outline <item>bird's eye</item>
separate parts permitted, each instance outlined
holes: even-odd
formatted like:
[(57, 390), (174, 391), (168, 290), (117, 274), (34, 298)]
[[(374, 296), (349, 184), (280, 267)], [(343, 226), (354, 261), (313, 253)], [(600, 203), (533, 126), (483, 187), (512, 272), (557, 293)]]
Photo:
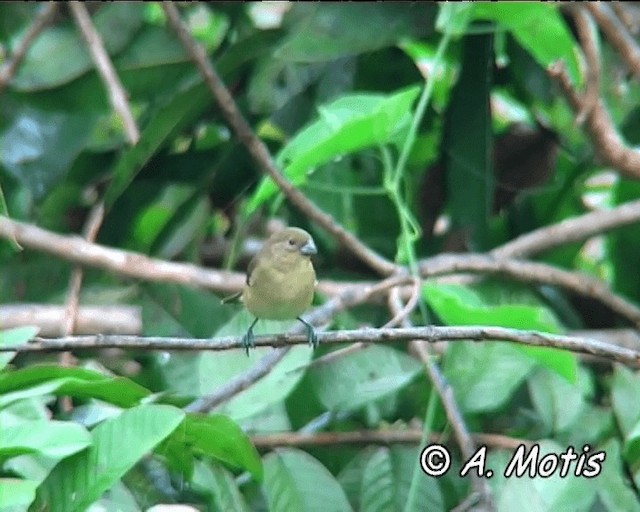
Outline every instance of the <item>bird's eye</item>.
[(295, 245), (295, 240), (293, 239), (289, 239), (288, 242), (289, 245), (291, 246)]

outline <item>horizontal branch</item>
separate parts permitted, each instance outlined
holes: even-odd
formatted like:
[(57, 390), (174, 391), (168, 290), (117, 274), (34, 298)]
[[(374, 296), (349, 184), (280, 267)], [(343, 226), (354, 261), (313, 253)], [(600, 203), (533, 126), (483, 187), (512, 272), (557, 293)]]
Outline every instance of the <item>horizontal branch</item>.
[[(369, 329), (332, 331), (317, 333), (320, 344), (339, 344), (359, 342), (372, 343), (381, 343), (416, 340), (424, 340), (428, 342), (449, 341), (505, 341), (531, 346), (550, 347), (609, 358), (615, 361), (631, 365), (640, 365), (640, 351), (608, 344), (592, 339), (507, 328), (484, 326), (473, 326), (447, 327), (428, 326), (424, 327), (384, 329)], [(44, 339), (38, 338), (33, 342), (22, 345), (6, 346), (0, 347), (0, 352), (42, 352), (109, 348), (174, 351), (196, 351), (200, 350), (221, 351), (242, 348), (241, 336), (229, 336), (210, 339), (199, 339), (168, 337), (147, 337), (108, 335), (96, 335), (94, 336), (73, 336), (55, 339)], [(307, 335), (295, 334), (282, 334), (256, 337), (256, 347), (282, 347), (307, 343)]]
[[(84, 335), (96, 333), (111, 334), (138, 334), (142, 332), (142, 319), (141, 308), (137, 306), (114, 305), (114, 306), (79, 306), (74, 333)], [(0, 329), (8, 329), (16, 327), (34, 325), (39, 327), (39, 335), (47, 338), (61, 336), (64, 328), (65, 306), (61, 305), (33, 304), (7, 304), (0, 306)]]
[[(362, 430), (347, 432), (294, 432), (252, 435), (250, 440), (258, 448), (269, 449), (284, 446), (319, 446), (377, 444), (417, 444), (421, 442), (423, 433), (421, 429), (411, 428), (403, 430), (394, 429), (378, 430)], [(534, 441), (523, 439), (511, 438), (506, 436), (495, 434), (471, 433), (470, 435), (477, 444), (486, 445), (496, 448), (515, 450), (519, 446), (523, 444), (527, 446), (531, 445)], [(429, 437), (430, 442), (441, 442), (447, 435), (442, 433), (432, 433)]]

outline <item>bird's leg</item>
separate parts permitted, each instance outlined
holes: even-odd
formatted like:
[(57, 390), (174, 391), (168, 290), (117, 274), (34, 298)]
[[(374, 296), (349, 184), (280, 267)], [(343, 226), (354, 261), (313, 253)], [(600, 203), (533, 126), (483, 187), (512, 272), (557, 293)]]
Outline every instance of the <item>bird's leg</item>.
[(259, 318), (256, 318), (251, 325), (242, 339), (242, 344), (246, 351), (246, 355), (249, 356), (249, 347), (255, 347), (255, 338), (253, 332), (253, 328), (257, 322)]
[(297, 317), (298, 320), (303, 323), (306, 327), (307, 334), (307, 338), (309, 345), (316, 349), (319, 343), (314, 327), (300, 317)]

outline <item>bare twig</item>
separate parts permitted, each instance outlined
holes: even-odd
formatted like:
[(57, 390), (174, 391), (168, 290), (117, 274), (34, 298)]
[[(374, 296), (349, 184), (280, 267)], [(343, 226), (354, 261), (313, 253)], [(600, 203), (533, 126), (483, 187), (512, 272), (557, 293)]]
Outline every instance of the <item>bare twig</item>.
[(578, 34), (586, 59), (587, 66), (586, 79), (586, 89), (583, 97), (582, 106), (576, 117), (576, 123), (581, 126), (597, 104), (599, 97), (599, 84), (600, 66), (598, 49), (592, 32), (594, 25), (593, 21), (583, 6), (575, 6), (572, 10), (577, 29)]
[(420, 265), (421, 274), (425, 277), (432, 277), (446, 274), (466, 272), (489, 274), (493, 273), (508, 276), (520, 281), (542, 283), (561, 287), (576, 294), (592, 298), (603, 304), (640, 329), (640, 308), (629, 301), (611, 292), (604, 282), (580, 273), (565, 271), (546, 264), (534, 262), (514, 260), (497, 260), (491, 256), (468, 254), (463, 255), (449, 254), (443, 254), (422, 261)]
[[(450, 326), (445, 327), (427, 326), (410, 328), (349, 330), (317, 333), (320, 344), (336, 344), (360, 341), (367, 343), (385, 343), (421, 339), (432, 343), (438, 341), (506, 341), (525, 345), (551, 347), (570, 351), (607, 357), (615, 361), (634, 366), (640, 365), (640, 351), (615, 346), (592, 339), (497, 327), (481, 326)], [(196, 351), (200, 350), (221, 351), (235, 349), (243, 349), (241, 337), (235, 336), (203, 339), (125, 336), (119, 335), (94, 335), (51, 339), (35, 338), (34, 342), (21, 345), (0, 347), (0, 352), (53, 352), (57, 351), (108, 348), (175, 351)], [(308, 343), (306, 335), (300, 334), (282, 334), (256, 337), (256, 347), (280, 347)], [(312, 312), (305, 318), (318, 323)], [(331, 315), (336, 306), (331, 304)], [(316, 310), (321, 311), (328, 303)]]
[[(93, 334), (97, 333), (108, 334), (136, 335), (142, 333), (142, 323), (140, 307), (119, 305), (117, 306), (82, 306), (78, 308), (77, 318), (74, 330), (74, 334)], [(5, 304), (0, 306), (0, 325), (2, 329), (7, 329), (22, 326), (34, 325), (40, 328), (39, 335), (43, 337), (53, 337), (62, 336), (65, 313), (65, 306), (38, 304)]]
[(40, 11), (17, 46), (10, 60), (0, 71), (0, 94), (12, 79), (28, 50), (33, 42), (39, 34), (53, 18), (58, 7), (57, 2), (48, 2)]
[(382, 275), (389, 275), (399, 270), (398, 266), (383, 257), (365, 245), (356, 237), (341, 226), (331, 217), (311, 202), (284, 177), (275, 164), (265, 144), (256, 136), (236, 105), (231, 95), (209, 60), (205, 51), (191, 36), (187, 28), (181, 20), (177, 8), (173, 3), (164, 1), (162, 5), (170, 24), (186, 51), (198, 68), (222, 112), (240, 140), (245, 146), (263, 172), (271, 178), (289, 200), (294, 205), (310, 219), (314, 221), (334, 237), (360, 259)]
[(542, 252), (551, 248), (583, 240), (596, 235), (633, 223), (640, 222), (640, 200), (625, 203), (609, 210), (594, 211), (541, 228), (525, 234), (491, 251), (491, 255), (497, 258), (515, 258)]
[(640, 49), (632, 36), (628, 33), (627, 29), (608, 5), (597, 3), (588, 3), (584, 6), (588, 8), (600, 27), (627, 65), (636, 78), (640, 79)]
[(77, 0), (69, 1), (69, 6), (78, 27), (87, 45), (97, 70), (103, 81), (108, 92), (110, 101), (112, 106), (122, 120), (126, 135), (130, 144), (135, 145), (140, 137), (140, 133), (130, 108), (124, 88), (118, 76), (106, 50), (99, 34), (95, 28), (85, 5)]
[[(296, 432), (253, 435), (249, 438), (257, 448), (270, 449), (282, 446), (328, 446), (350, 444), (348, 445), (393, 444), (416, 444), (421, 441), (422, 433), (421, 429), (411, 428), (404, 430), (395, 429), (381, 430), (363, 430), (347, 432), (314, 432), (310, 433)], [(535, 441), (513, 438), (497, 434), (471, 433), (471, 437), (476, 443), (489, 446), (493, 448), (514, 450), (521, 445), (529, 446)], [(432, 433), (429, 438), (430, 442), (442, 442), (443, 433)]]
[[(617, 131), (606, 108), (600, 98), (586, 118), (585, 126), (592, 142), (604, 162), (629, 178), (640, 179), (640, 150), (631, 148), (626, 145)], [(583, 108), (584, 100), (574, 89), (568, 76), (564, 64), (561, 62), (557, 62), (548, 68), (548, 73), (557, 80), (564, 94), (575, 112), (580, 112)]]

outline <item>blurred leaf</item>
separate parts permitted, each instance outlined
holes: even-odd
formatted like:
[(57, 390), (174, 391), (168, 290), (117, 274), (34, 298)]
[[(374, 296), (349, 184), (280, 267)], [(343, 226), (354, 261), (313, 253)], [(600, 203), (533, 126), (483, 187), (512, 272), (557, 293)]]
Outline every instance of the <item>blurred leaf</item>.
[[(640, 263), (640, 246), (637, 242), (640, 236), (640, 227), (637, 223), (619, 228), (607, 235), (608, 245), (611, 256), (611, 262), (613, 266), (613, 285), (615, 290), (640, 303), (640, 274), (638, 270)], [(620, 204), (640, 198), (640, 183), (629, 180), (621, 180), (613, 187), (615, 204)]]
[(289, 35), (275, 53), (275, 58), (293, 62), (314, 62), (325, 61), (372, 51), (393, 45), (403, 37), (412, 36), (419, 37), (428, 34), (429, 20), (435, 13), (432, 6), (420, 3), (400, 4), (387, 3), (365, 4), (351, 3), (347, 4), (317, 3), (315, 4), (295, 4), (290, 12), (285, 16), (286, 21), (291, 19)]
[(0, 438), (0, 460), (3, 461), (9, 458), (25, 454), (37, 453), (47, 457), (58, 459), (64, 458), (85, 448), (91, 444), (91, 435), (81, 426), (71, 422), (51, 421), (24, 421), (12, 426), (4, 426)]
[(531, 3), (519, 5), (503, 3), (479, 3), (473, 5), (472, 16), (476, 19), (490, 20), (494, 21), (511, 32), (513, 36), (536, 60), (545, 69), (557, 61), (563, 61), (573, 83), (579, 88), (583, 84), (579, 48), (556, 5), (539, 3)]
[[(0, 346), (10, 346), (26, 344), (28, 342), (36, 336), (40, 329), (38, 326), (23, 326), (5, 330), (0, 330)], [(16, 352), (2, 352), (0, 355), (0, 371), (15, 357)], [(3, 326), (0, 322), (0, 328)]]
[(291, 510), (311, 512), (324, 512), (330, 510), (345, 512), (352, 511), (351, 507), (341, 487), (328, 470), (315, 459), (306, 453), (296, 449), (279, 449), (264, 457), (265, 478), (263, 487), (270, 510)]
[[(408, 447), (396, 446), (392, 448), (382, 447), (375, 451), (364, 468), (361, 485), (361, 510), (403, 510), (408, 498), (413, 472), (406, 470), (414, 465), (418, 459), (418, 450), (414, 447)], [(414, 502), (419, 503), (422, 510), (437, 511), (445, 510), (444, 501), (437, 480), (422, 474), (418, 486), (418, 493)]]
[[(448, 325), (486, 325), (554, 333), (562, 332), (562, 329), (552, 312), (542, 305), (536, 306), (517, 304), (505, 304), (494, 306), (487, 304), (473, 289), (455, 285), (444, 285), (424, 284), (423, 289), (423, 296), (443, 322)], [(571, 382), (575, 382), (577, 373), (577, 360), (575, 355), (568, 351), (543, 347), (535, 347), (513, 344), (513, 348), (527, 355), (540, 364)]]
[(625, 437), (629, 435), (640, 420), (640, 400), (637, 399), (640, 395), (640, 374), (635, 373), (622, 365), (616, 364), (614, 370), (611, 391), (613, 410), (621, 430)]
[[(229, 416), (236, 421), (240, 421), (259, 413), (284, 399), (298, 383), (305, 373), (298, 369), (309, 363), (312, 357), (312, 351), (308, 346), (293, 346), (277, 365), (264, 377), (223, 404), (216, 410)], [(198, 365), (199, 384), (198, 388), (200, 395), (208, 395), (225, 386), (231, 379), (252, 368), (266, 355), (274, 350), (270, 348), (253, 348), (247, 358), (243, 349), (212, 353), (202, 353)], [(244, 308), (215, 333), (215, 337), (230, 335), (244, 335), (253, 319)], [(297, 321), (283, 322), (260, 320), (253, 329), (256, 336), (271, 333), (284, 332)]]
[(9, 125), (0, 134), (0, 163), (10, 174), (27, 187), (36, 200), (42, 199), (54, 184), (66, 176), (72, 163), (85, 146), (96, 118), (95, 114), (89, 112), (83, 113), (75, 113), (37, 110), (24, 106), (11, 120)]
[(371, 345), (365, 349), (342, 357), (334, 361), (314, 367), (310, 371), (311, 382), (320, 400), (329, 411), (343, 411), (356, 410), (370, 403), (397, 392), (411, 382), (422, 370), (421, 365), (416, 361), (405, 354), (389, 347), (376, 345)]
[[(66, 459), (56, 466), (47, 478), (38, 488), (37, 501), (41, 507), (44, 503), (51, 512), (60, 511), (83, 511), (109, 489), (136, 463), (176, 429), (184, 419), (186, 413), (176, 408), (164, 405), (144, 405), (125, 411), (117, 417), (105, 421), (92, 430), (93, 445), (86, 450)], [(122, 444), (126, 439), (126, 450)]]
[[(283, 169), (283, 173), (295, 186), (304, 182), (308, 173), (318, 166), (343, 157), (345, 155), (368, 147), (391, 143), (402, 129), (406, 128), (411, 118), (411, 107), (419, 92), (419, 87), (413, 87), (389, 96), (369, 94), (361, 94), (345, 96), (324, 106), (318, 107), (319, 119), (300, 131), (279, 153), (276, 162)], [(277, 187), (270, 179), (264, 178), (247, 206), (247, 211), (251, 212), (276, 193)]]
[(450, 344), (447, 350), (447, 358), (444, 367), (445, 376), (455, 393), (456, 399), (463, 412), (473, 412), (492, 411), (502, 408), (524, 381), (535, 366), (535, 362), (512, 346), (502, 343), (478, 343), (456, 342)]
[[(83, 40), (75, 27), (70, 24), (52, 26), (44, 30), (30, 47), (11, 84), (13, 88), (22, 91), (32, 91), (56, 87), (67, 83), (93, 68), (93, 63)], [(93, 23), (101, 38), (108, 53), (114, 55), (121, 51), (134, 36), (142, 23), (143, 4), (125, 2), (121, 3), (104, 4), (92, 18)]]
[(219, 464), (214, 463), (206, 465), (200, 462), (196, 462), (195, 467), (195, 472), (192, 481), (194, 488), (201, 492), (210, 494), (209, 509), (214, 510), (226, 511), (249, 512), (249, 508), (238, 488), (233, 476)]
[[(247, 471), (258, 481), (262, 481), (263, 475), (262, 462), (256, 450), (247, 436), (236, 423), (226, 416), (218, 414), (207, 416), (195, 414), (188, 414), (185, 419), (184, 424), (179, 428), (167, 439), (166, 443), (176, 445), (177, 449), (192, 452), (195, 456), (204, 455), (210, 457), (239, 469)], [(162, 454), (162, 448), (158, 451)]]
[(471, 248), (483, 250), (488, 248), (488, 220), (491, 212), (494, 188), (493, 181), (490, 93), (493, 79), (491, 70), (492, 42), (492, 35), (468, 35), (463, 41), (462, 67), (460, 75), (452, 92), (446, 116), (443, 140), (444, 163), (446, 171), (447, 200), (454, 228), (468, 232), (466, 238)]
[(466, 33), (469, 25), (473, 18), (474, 10), (474, 5), (467, 3), (442, 3), (438, 5), (439, 8), (435, 26), (440, 33), (449, 33), (456, 36), (461, 36)]
[(0, 477), (0, 508), (4, 511), (8, 512), (13, 511), (17, 512), (21, 510), (26, 510), (28, 506), (32, 503), (36, 495), (36, 489), (39, 482), (32, 480), (22, 480), (14, 478)]
[(606, 453), (606, 460), (602, 465), (602, 471), (597, 480), (597, 488), (599, 497), (606, 510), (613, 512), (614, 511), (623, 510), (631, 512), (636, 512), (640, 511), (640, 503), (635, 492), (629, 486), (625, 480), (623, 465), (620, 452), (620, 446), (617, 440), (612, 439), (598, 448)]
[(110, 377), (88, 369), (41, 364), (10, 372), (0, 373), (0, 408), (12, 402), (23, 398), (48, 394), (54, 394), (58, 396), (72, 396), (78, 398), (94, 398), (125, 407), (131, 407), (150, 394), (148, 390), (128, 379), (123, 377)]

